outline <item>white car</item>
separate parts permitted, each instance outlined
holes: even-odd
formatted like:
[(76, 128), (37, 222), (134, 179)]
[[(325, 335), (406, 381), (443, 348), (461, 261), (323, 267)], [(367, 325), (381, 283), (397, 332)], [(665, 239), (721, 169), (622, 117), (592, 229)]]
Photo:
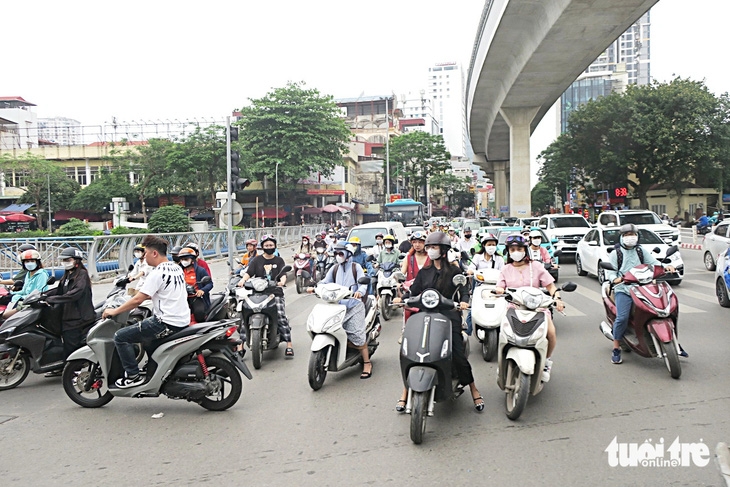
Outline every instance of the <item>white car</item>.
[(574, 214), (551, 214), (541, 216), (537, 226), (545, 232), (551, 242), (556, 239), (555, 248), (561, 251), (562, 255), (575, 254), (578, 242), (593, 228), (583, 216)]
[(730, 239), (729, 235), (730, 227), (730, 222), (723, 221), (716, 226), (711, 232), (704, 235), (702, 244), (704, 257), (703, 258), (706, 269), (711, 271), (715, 270), (719, 255), (730, 247)]
[[(605, 270), (600, 268), (600, 262), (609, 262), (609, 250), (619, 242), (620, 232), (619, 228), (613, 227), (611, 228), (599, 228), (589, 231), (578, 244), (578, 249), (575, 260), (577, 273), (581, 276), (589, 274), (596, 275), (601, 284), (605, 281)], [(639, 229), (639, 242), (645, 255), (652, 255), (658, 260), (665, 258), (667, 251), (674, 245), (669, 245), (654, 232), (644, 229)], [(682, 279), (684, 271), (684, 264), (679, 251), (670, 256), (670, 264), (676, 268), (680, 278), (675, 280), (669, 280), (670, 285), (678, 285)]]
[(634, 224), (640, 229), (646, 229), (654, 232), (668, 244), (677, 244), (681, 243), (681, 233), (679, 228), (663, 223), (661, 219), (653, 212), (648, 210), (609, 210), (601, 213), (598, 218), (597, 222), (597, 226), (606, 228), (609, 227), (619, 227), (625, 224)]

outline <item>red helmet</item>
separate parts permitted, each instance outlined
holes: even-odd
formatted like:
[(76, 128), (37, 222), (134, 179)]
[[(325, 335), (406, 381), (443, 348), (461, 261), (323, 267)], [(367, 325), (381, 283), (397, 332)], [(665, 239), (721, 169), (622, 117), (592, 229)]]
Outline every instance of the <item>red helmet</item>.
[(307, 239), (308, 241), (311, 240), (309, 236), (308, 235), (304, 235), (303, 234), (302, 239)]
[(258, 243), (256, 239), (248, 239), (247, 241), (246, 239), (245, 245), (252, 245), (255, 247), (256, 247)]

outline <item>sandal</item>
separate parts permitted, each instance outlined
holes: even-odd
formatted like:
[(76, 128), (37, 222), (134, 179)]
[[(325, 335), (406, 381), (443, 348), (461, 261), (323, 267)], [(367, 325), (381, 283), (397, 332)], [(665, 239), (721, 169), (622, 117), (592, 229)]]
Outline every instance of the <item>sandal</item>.
[(406, 408), (407, 401), (403, 399), (400, 400), (399, 399), (395, 408), (396, 412), (401, 413), (405, 412)]
[(371, 377), (372, 376), (372, 364), (369, 360), (368, 362), (363, 362), (363, 365), (368, 364), (370, 364), (371, 366), (370, 372), (365, 372), (363, 371), (360, 377), (360, 379), (367, 379)]
[(293, 358), (294, 354), (293, 348), (289, 347), (287, 347), (285, 351), (285, 357), (288, 358)]
[[(477, 412), (481, 412), (483, 411), (485, 407), (485, 403), (482, 396), (480, 395), (477, 397), (473, 397), (474, 405), (474, 407)], [(477, 401), (481, 401), (478, 404)]]

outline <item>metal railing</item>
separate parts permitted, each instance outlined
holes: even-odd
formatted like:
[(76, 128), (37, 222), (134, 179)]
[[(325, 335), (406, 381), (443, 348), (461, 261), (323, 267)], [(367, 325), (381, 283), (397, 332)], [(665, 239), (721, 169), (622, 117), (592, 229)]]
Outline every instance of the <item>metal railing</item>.
[[(124, 235), (93, 236), (85, 237), (49, 237), (22, 239), (0, 239), (0, 272), (5, 279), (20, 270), (18, 247), (26, 243), (34, 244), (41, 255), (43, 266), (58, 276), (64, 272), (59, 253), (69, 247), (77, 248), (83, 252), (87, 260), (86, 265), (92, 280), (98, 280), (128, 266), (133, 263), (132, 249), (142, 241), (146, 234)], [(213, 231), (154, 234), (168, 241), (169, 249), (175, 246), (195, 242), (200, 246), (203, 258), (220, 258), (228, 256), (229, 243), (226, 229)], [(280, 246), (294, 244), (301, 240), (302, 235), (312, 235), (325, 229), (325, 225), (304, 225), (234, 230), (234, 246), (237, 252), (245, 251), (245, 241), (252, 238), (260, 240), (261, 236), (267, 234), (274, 235)]]

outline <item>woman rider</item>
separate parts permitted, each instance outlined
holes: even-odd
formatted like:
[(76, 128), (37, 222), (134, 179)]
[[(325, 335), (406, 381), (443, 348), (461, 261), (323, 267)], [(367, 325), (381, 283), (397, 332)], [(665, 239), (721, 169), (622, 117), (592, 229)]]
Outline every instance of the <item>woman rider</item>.
[(35, 250), (26, 250), (20, 254), (21, 263), (26, 273), (23, 286), (21, 290), (11, 292), (12, 296), (10, 303), (5, 311), (2, 315), (3, 319), (7, 319), (18, 311), (16, 308), (18, 302), (26, 297), (31, 293), (35, 291), (44, 292), (47, 288), (48, 274), (42, 270), (42, 265), (39, 253)]
[[(472, 275), (477, 271), (485, 269), (492, 269), (501, 270), (505, 264), (503, 257), (496, 254), (498, 241), (497, 237), (491, 234), (487, 234), (482, 240), (479, 249), (472, 258), (467, 270), (467, 275)], [(467, 328), (467, 334), (471, 336), (473, 328), (472, 323), (472, 315), (470, 310), (466, 318)], [(476, 281), (472, 280), (472, 293), (476, 285)]]
[[(457, 289), (452, 281), (454, 276), (460, 273), (460, 268), (448, 262), (447, 254), (451, 247), (449, 236), (441, 232), (436, 232), (429, 235), (425, 241), (425, 247), (431, 262), (423, 267), (418, 273), (410, 290), (410, 295), (417, 295), (430, 288), (436, 290), (445, 297), (451, 298)], [(479, 412), (483, 411), (485, 403), (476, 387), (472, 373), (471, 367), (465, 354), (462, 331), (462, 316), (460, 311), (453, 310), (440, 312), (445, 316), (451, 319), (452, 337), (452, 359), (454, 368), (457, 372), (460, 384), (469, 386), (475, 409)], [(461, 311), (468, 308), (469, 294), (469, 287), (459, 287), (458, 291)], [(404, 413), (408, 390), (404, 388), (403, 394), (397, 404), (396, 411)], [(396, 298), (393, 302), (401, 302), (401, 298)]]
[[(545, 287), (556, 302), (556, 307), (558, 311), (564, 310), (564, 305), (560, 297), (558, 288), (554, 285), (554, 280), (541, 263), (531, 261), (528, 252), (528, 244), (521, 235), (510, 235), (505, 242), (508, 253), (507, 264), (502, 270), (494, 292), (500, 294), (504, 293), (505, 288), (515, 288), (528, 286), (537, 288)], [(547, 340), (548, 344), (546, 364), (542, 376), (542, 382), (549, 382), (552, 363), (551, 355), (556, 345), (556, 331), (550, 313), (544, 313), (548, 324)]]

